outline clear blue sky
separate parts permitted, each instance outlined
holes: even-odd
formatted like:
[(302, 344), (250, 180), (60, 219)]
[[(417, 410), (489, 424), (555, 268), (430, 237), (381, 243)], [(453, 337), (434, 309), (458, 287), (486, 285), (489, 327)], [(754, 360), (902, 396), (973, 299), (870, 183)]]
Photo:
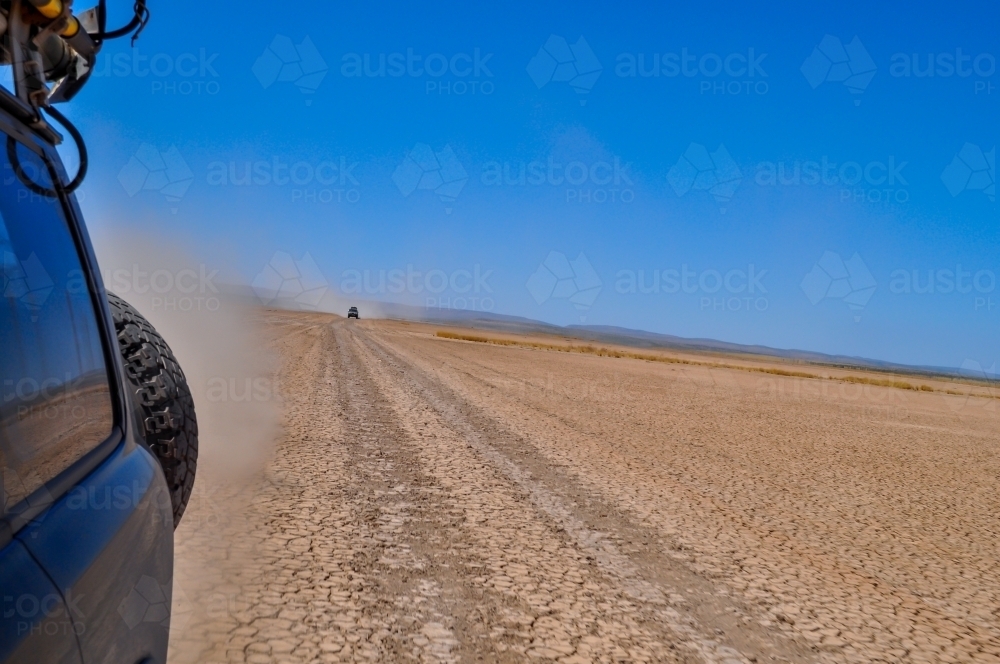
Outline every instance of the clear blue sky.
[[(151, 22), (133, 50), (125, 39), (108, 45), (95, 77), (68, 110), (90, 141), (91, 169), (81, 202), (91, 225), (177, 233), (203, 261), (230, 261), (248, 283), (279, 253), (312, 257), (333, 296), (476, 307), (558, 323), (610, 324), (682, 335), (953, 367), (971, 359), (989, 368), (1000, 356), (1000, 214), (991, 192), (1000, 105), (1000, 10), (995, 3), (770, 3), (736, 11), (727, 3), (623, 3), (421, 3), (310, 4), (302, 13), (272, 3), (246, 2), (230, 13), (224, 3), (153, 2)], [(379, 271), (402, 270), (413, 286), (378, 288)], [(371, 294), (350, 292), (357, 280), (367, 269)], [(157, 153), (174, 166), (149, 177)], [(128, 3), (113, 2), (112, 23), (124, 20)], [(659, 292), (639, 293), (639, 271), (648, 289), (659, 273)], [(428, 293), (442, 275), (452, 280), (442, 293)], [(516, 177), (532, 161), (523, 184)]]

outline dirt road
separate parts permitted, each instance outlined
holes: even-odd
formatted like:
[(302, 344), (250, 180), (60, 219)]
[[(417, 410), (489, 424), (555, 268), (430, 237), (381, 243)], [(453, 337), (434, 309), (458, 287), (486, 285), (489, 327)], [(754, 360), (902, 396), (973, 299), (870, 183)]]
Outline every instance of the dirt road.
[(1000, 435), (995, 404), (984, 398), (948, 402), (940, 395), (842, 383), (488, 345), (436, 338), (421, 326), (274, 312), (268, 318), (280, 357), (285, 433), (263, 475), (240, 486), (200, 485), (178, 533), (171, 662), (455, 661), (819, 662), (966, 661), (1000, 662), (1000, 497)]

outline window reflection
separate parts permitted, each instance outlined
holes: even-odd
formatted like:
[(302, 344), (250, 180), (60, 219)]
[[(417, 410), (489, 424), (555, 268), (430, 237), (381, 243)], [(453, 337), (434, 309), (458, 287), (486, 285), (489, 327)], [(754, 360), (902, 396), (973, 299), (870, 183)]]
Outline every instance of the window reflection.
[[(2, 515), (26, 507), (25, 499), (109, 436), (113, 420), (108, 377), (97, 319), (78, 253), (59, 201), (33, 192), (19, 179), (4, 150), (0, 150), (3, 177), (0, 189), (0, 415), (0, 483), (3, 489)], [(52, 186), (48, 171), (38, 156), (18, 144), (17, 155), (22, 173), (42, 187)]]

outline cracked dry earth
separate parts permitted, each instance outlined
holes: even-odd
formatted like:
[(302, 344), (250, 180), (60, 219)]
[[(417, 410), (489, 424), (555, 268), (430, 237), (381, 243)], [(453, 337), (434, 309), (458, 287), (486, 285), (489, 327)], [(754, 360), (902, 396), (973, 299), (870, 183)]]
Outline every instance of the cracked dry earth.
[(985, 398), (946, 403), (941, 396), (866, 386), (847, 391), (806, 381), (742, 372), (488, 345), (434, 338), (434, 328), (378, 321), (346, 321), (332, 316), (270, 312), (267, 319), (283, 365), (284, 433), (265, 472), (241, 486), (199, 485), (177, 536), (171, 662), (487, 661), (633, 662), (1000, 662), (1000, 563), (997, 544), (1000, 434), (994, 404)]

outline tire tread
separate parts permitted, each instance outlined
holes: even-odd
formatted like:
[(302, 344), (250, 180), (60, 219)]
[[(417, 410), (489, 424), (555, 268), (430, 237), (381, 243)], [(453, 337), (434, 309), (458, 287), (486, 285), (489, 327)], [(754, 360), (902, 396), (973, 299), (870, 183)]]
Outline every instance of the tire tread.
[(164, 473), (170, 494), (175, 528), (179, 524), (193, 489), (197, 466), (198, 446), (198, 429), (193, 400), (185, 375), (167, 343), (151, 324), (131, 304), (109, 292), (108, 298), (131, 397), (138, 411), (144, 428), (143, 437), (149, 449), (157, 458)]

